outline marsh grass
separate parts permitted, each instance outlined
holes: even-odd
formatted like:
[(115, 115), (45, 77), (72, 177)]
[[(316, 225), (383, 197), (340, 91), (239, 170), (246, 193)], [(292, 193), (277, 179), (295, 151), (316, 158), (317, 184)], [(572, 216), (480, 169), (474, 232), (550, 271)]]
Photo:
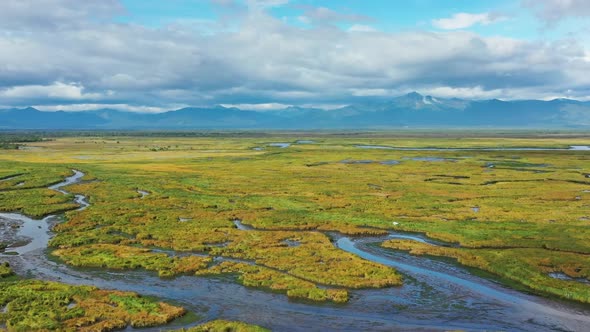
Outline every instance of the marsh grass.
[[(504, 276), (527, 287), (587, 303), (587, 286), (548, 278), (546, 274), (553, 271), (584, 277), (590, 265), (586, 257), (589, 252), (590, 183), (583, 175), (589, 173), (590, 155), (582, 151), (406, 151), (359, 149), (356, 145), (376, 145), (406, 147), (548, 147), (565, 148), (570, 145), (587, 145), (586, 138), (488, 137), (460, 138), (438, 137), (389, 137), (385, 135), (305, 137), (316, 142), (255, 151), (252, 147), (265, 146), (270, 142), (294, 142), (300, 138), (266, 135), (262, 137), (111, 137), (60, 138), (53, 141), (34, 143), (41, 150), (5, 151), (0, 158), (0, 177), (22, 174), (15, 179), (0, 183), (0, 211), (20, 211), (33, 217), (66, 210), (66, 221), (54, 228), (56, 235), (50, 242), (54, 254), (70, 265), (106, 268), (152, 270), (164, 277), (186, 274), (210, 275), (233, 274), (243, 284), (282, 292), (292, 297), (341, 302), (350, 289), (401, 285), (401, 276), (391, 268), (366, 261), (336, 249), (326, 234), (332, 231), (350, 235), (384, 235), (390, 230), (424, 233), (428, 237), (461, 246), (437, 254), (462, 258), (466, 263)], [(73, 168), (86, 172), (85, 182), (68, 187), (69, 193), (86, 195), (91, 205), (87, 210), (73, 211), (71, 198), (43, 188), (70, 175)], [(211, 265), (213, 257), (243, 260), (249, 263)], [(365, 163), (341, 163), (342, 160), (397, 160), (397, 164)], [(233, 219), (239, 219), (257, 230), (244, 231), (234, 228)], [(179, 253), (177, 258), (153, 251), (154, 247)], [(296, 240), (299, 246), (289, 246), (284, 240)], [(138, 188), (151, 193), (142, 199)], [(189, 259), (181, 255), (207, 255)]]
[(541, 249), (473, 249), (442, 247), (435, 246), (411, 240), (388, 240), (381, 245), (386, 248), (407, 251), (414, 255), (425, 255), (454, 258), (462, 265), (480, 269), (528, 288), (538, 293), (555, 295), (565, 299), (586, 303), (590, 303), (590, 287), (586, 284), (576, 281), (563, 280), (550, 277), (550, 273), (562, 273), (572, 278), (582, 278), (590, 280), (590, 257), (570, 253), (554, 252)]
[(77, 331), (108, 331), (124, 328), (129, 325), (135, 327), (146, 327), (165, 324), (185, 313), (183, 308), (171, 305), (148, 298), (144, 298), (134, 293), (126, 292), (101, 290), (91, 286), (72, 286), (60, 283), (5, 277), (14, 275), (7, 264), (3, 264), (0, 282), (0, 307), (4, 308), (0, 316), (0, 323), (4, 323), (8, 331), (44, 331), (48, 330)]
[(191, 328), (178, 330), (172, 332), (269, 332), (270, 330), (259, 326), (248, 324), (241, 322), (222, 320), (214, 320)]

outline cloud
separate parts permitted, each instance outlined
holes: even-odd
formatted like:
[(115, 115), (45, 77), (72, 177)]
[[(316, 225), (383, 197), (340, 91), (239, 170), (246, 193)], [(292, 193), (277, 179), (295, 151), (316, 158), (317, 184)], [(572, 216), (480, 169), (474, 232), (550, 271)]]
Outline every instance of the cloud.
[(348, 31), (353, 32), (375, 32), (378, 30), (370, 26), (361, 24), (353, 24), (352, 26), (348, 28)]
[[(153, 28), (101, 19), (121, 10), (117, 1), (43, 0), (52, 5), (33, 9), (38, 13), (71, 8), (76, 14), (60, 14), (64, 22), (27, 23), (30, 11), (0, 11), (0, 104), (12, 106), (40, 106), (79, 109), (85, 105), (122, 105), (130, 110), (151, 111), (182, 105), (204, 106), (218, 104), (247, 105), (338, 105), (350, 103), (362, 98), (383, 98), (414, 90), (445, 95), (517, 98), (569, 95), (582, 97), (590, 95), (590, 53), (576, 40), (544, 42), (498, 37), (484, 37), (468, 31), (452, 31), (432, 32), (419, 30), (399, 32), (373, 31), (364, 27), (366, 18), (323, 11), (314, 16), (314, 26), (303, 29), (276, 18), (264, 10), (240, 9), (239, 20), (233, 21), (231, 29), (221, 28), (203, 33), (197, 29), (182, 24)], [(348, 29), (337, 28), (335, 21), (347, 20), (352, 26)], [(94, 15), (91, 9), (109, 4)], [(272, 1), (265, 5), (281, 5), (282, 1)], [(18, 23), (5, 25), (6, 19)]]
[(318, 7), (306, 5), (300, 5), (296, 7), (304, 11), (303, 15), (299, 16), (299, 20), (305, 23), (318, 25), (325, 24), (348, 23), (354, 23), (371, 22), (374, 20), (368, 16), (351, 13), (341, 13), (325, 7)]
[(457, 13), (449, 18), (436, 19), (432, 21), (432, 25), (437, 28), (446, 30), (450, 30), (463, 29), (471, 27), (475, 25), (487, 25), (498, 22), (502, 20), (506, 19), (506, 17), (498, 14), (488, 13), (480, 13), (476, 14), (464, 13)]
[(80, 85), (72, 83), (70, 84), (65, 84), (60, 82), (56, 82), (50, 85), (30, 85), (10, 87), (0, 91), (0, 98), (9, 99), (25, 99), (43, 98), (67, 100), (98, 99), (103, 95), (97, 93), (84, 93), (84, 87)]
[(526, 7), (532, 9), (535, 15), (544, 21), (549, 24), (553, 24), (561, 20), (572, 17), (590, 17), (590, 1), (584, 0), (522, 0), (522, 4)]
[(398, 91), (389, 89), (382, 89), (376, 88), (372, 89), (354, 88), (349, 90), (349, 91), (352, 96), (361, 97), (376, 97), (393, 96), (401, 94)]
[(289, 0), (247, 0), (243, 1), (233, 0), (211, 0), (212, 3), (217, 6), (231, 11), (242, 10), (248, 8), (255, 10), (263, 10), (268, 8), (277, 7), (283, 6), (289, 3)]
[(278, 110), (286, 108), (290, 106), (290, 105), (279, 103), (261, 103), (259, 104), (221, 104), (221, 106), (229, 108), (235, 107), (244, 110), (263, 111), (267, 111)]
[(34, 105), (33, 107), (42, 111), (62, 111), (73, 112), (97, 110), (109, 109), (128, 112), (143, 113), (162, 113), (173, 109), (177, 109), (188, 106), (186, 105), (170, 105), (166, 107), (157, 107), (141, 106), (125, 104), (65, 104), (61, 105)]
[(86, 20), (105, 20), (121, 14), (125, 13), (124, 7), (116, 0), (86, 0), (82, 1), (76, 0), (3, 0), (1, 5), (0, 18), (0, 27), (11, 29), (18, 29), (29, 30), (41, 28), (45, 29), (71, 25)]

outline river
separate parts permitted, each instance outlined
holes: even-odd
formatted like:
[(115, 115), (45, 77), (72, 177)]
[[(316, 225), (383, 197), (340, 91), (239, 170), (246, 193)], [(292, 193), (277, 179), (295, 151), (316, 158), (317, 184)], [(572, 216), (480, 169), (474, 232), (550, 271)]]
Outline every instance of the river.
[[(116, 271), (100, 269), (78, 269), (50, 260), (47, 245), (52, 235), (51, 227), (62, 220), (62, 216), (48, 216), (38, 221), (16, 213), (0, 213), (0, 222), (22, 224), (15, 237), (32, 239), (27, 244), (6, 250), (17, 252), (18, 256), (5, 256), (18, 274), (43, 280), (53, 280), (75, 285), (86, 284), (108, 289), (131, 291), (154, 296), (177, 303), (200, 315), (200, 321), (222, 318), (257, 324), (279, 331), (321, 331), (396, 330), (425, 331), (459, 329), (473, 331), (497, 330), (516, 331), (549, 331), (560, 330), (583, 331), (590, 325), (590, 310), (586, 306), (529, 295), (505, 287), (493, 281), (478, 277), (453, 264), (384, 249), (374, 245), (388, 238), (409, 238), (439, 244), (421, 236), (393, 233), (384, 237), (348, 237), (336, 234), (329, 234), (338, 248), (372, 261), (394, 267), (404, 275), (404, 286), (381, 289), (352, 290), (350, 302), (343, 304), (325, 303), (321, 304), (290, 300), (284, 295), (241, 286), (234, 279), (227, 277), (212, 278), (185, 276), (169, 279), (160, 279), (154, 273), (143, 271)], [(62, 188), (80, 181), (85, 174), (75, 170), (65, 181), (49, 188), (65, 194), (70, 194)], [(90, 205), (84, 196), (79, 195), (74, 197), (82, 210)], [(258, 231), (237, 221), (236, 226), (245, 231)], [(159, 327), (145, 330), (159, 331), (163, 328)], [(178, 327), (179, 322), (170, 326)]]

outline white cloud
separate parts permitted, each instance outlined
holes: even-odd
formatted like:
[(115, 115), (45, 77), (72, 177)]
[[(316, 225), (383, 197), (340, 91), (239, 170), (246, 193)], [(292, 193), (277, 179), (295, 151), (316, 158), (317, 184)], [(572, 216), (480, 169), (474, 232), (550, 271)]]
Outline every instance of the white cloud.
[[(533, 99), (538, 100), (551, 100), (561, 98), (574, 99), (582, 101), (586, 101), (590, 100), (590, 96), (572, 91), (557, 91), (551, 94), (545, 92), (538, 89), (525, 88), (510, 88), (487, 90), (480, 86), (468, 87), (439, 87), (427, 88), (420, 91), (424, 94), (442, 98), (457, 98), (479, 100), (490, 99), (513, 100)], [(405, 93), (410, 92), (408, 89)]]
[[(359, 33), (364, 22), (350, 22), (352, 31), (344, 30), (330, 24), (314, 24), (309, 28), (303, 29), (271, 16), (263, 10), (249, 11), (245, 8), (231, 28), (203, 33), (182, 24), (154, 29), (136, 25), (97, 21), (85, 14), (69, 16), (61, 26), (28, 24), (23, 18), (31, 14), (23, 11), (0, 12), (0, 94), (2, 104), (19, 106), (38, 105), (121, 105), (138, 110), (138, 105), (166, 109), (172, 104), (195, 105), (230, 104), (266, 105), (345, 104), (363, 98), (396, 96), (406, 91), (435, 92), (441, 95), (495, 97), (523, 99), (532, 96), (558, 96), (569, 90), (571, 96), (588, 96), (590, 91), (590, 54), (578, 41), (542, 42), (499, 37), (484, 37), (468, 31), (427, 32), (419, 31)], [(71, 0), (52, 0), (52, 6), (68, 8), (75, 3)], [(36, 8), (37, 12), (50, 11), (51, 7)], [(76, 7), (91, 2), (75, 1)], [(82, 13), (90, 12), (88, 8), (81, 8)], [(19, 24), (3, 24), (9, 20)]]
[(398, 91), (387, 89), (370, 89), (354, 88), (349, 90), (349, 91), (352, 96), (361, 97), (374, 97), (393, 96), (399, 93), (396, 92)]
[(75, 25), (82, 21), (89, 19), (98, 20), (104, 20), (125, 13), (123, 5), (117, 0), (86, 0), (82, 1), (78, 0), (2, 0), (0, 7), (0, 27), (7, 27), (11, 29), (19, 29), (28, 30), (38, 28), (49, 28), (61, 26), (68, 26)]
[(348, 31), (353, 32), (376, 32), (377, 30), (371, 26), (359, 24), (354, 24), (350, 27), (349, 27)]
[(302, 16), (298, 16), (297, 19), (300, 22), (306, 24), (311, 24), (312, 22), (310, 18), (306, 16), (300, 15)]
[(351, 13), (343, 13), (335, 11), (326, 7), (318, 7), (306, 5), (300, 5), (296, 6), (304, 11), (303, 15), (302, 15), (297, 18), (302, 22), (310, 24), (322, 25), (323, 24), (349, 23), (364, 22), (370, 22), (374, 20), (369, 17), (362, 15)]
[(437, 97), (446, 98), (450, 98), (479, 99), (486, 99), (501, 98), (506, 96), (506, 92), (501, 89), (486, 90), (480, 86), (468, 87), (452, 87), (444, 86), (442, 87), (437, 87), (424, 89), (422, 92), (425, 94), (431, 95)]
[(50, 85), (34, 85), (16, 86), (0, 90), (0, 97), (11, 99), (42, 98), (44, 97), (49, 98), (73, 100), (90, 99), (96, 99), (101, 97), (101, 94), (95, 93), (84, 93), (84, 87), (78, 84), (73, 83), (67, 84), (60, 82), (56, 82)]
[(221, 104), (221, 106), (229, 108), (235, 107), (243, 110), (264, 111), (278, 110), (286, 108), (292, 105), (290, 105), (279, 103), (261, 103), (257, 104)]
[(446, 30), (450, 30), (463, 29), (471, 27), (475, 25), (487, 25), (498, 22), (505, 19), (505, 17), (500, 15), (489, 13), (479, 13), (475, 14), (467, 13), (457, 13), (449, 18), (436, 19), (432, 21), (432, 25), (437, 28)]
[(570, 17), (586, 17), (590, 16), (590, 1), (586, 0), (521, 0), (524, 6), (532, 9), (536, 16), (550, 24), (552, 24), (560, 20)]
[(186, 105), (175, 105), (167, 107), (158, 107), (140, 106), (125, 104), (89, 104), (85, 103), (83, 104), (74, 104), (52, 105), (34, 105), (33, 107), (41, 111), (66, 111), (70, 112), (85, 111), (108, 109), (130, 112), (143, 113), (160, 113), (188, 106)]

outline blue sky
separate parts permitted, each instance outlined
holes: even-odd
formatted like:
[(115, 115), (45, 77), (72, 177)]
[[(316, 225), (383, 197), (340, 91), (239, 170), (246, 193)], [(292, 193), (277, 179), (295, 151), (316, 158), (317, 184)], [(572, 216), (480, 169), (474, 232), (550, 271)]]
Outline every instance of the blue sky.
[(235, 105), (253, 109), (281, 108), (290, 105), (314, 106), (328, 108), (373, 99), (387, 99), (413, 90), (439, 97), (521, 99), (547, 99), (564, 97), (590, 100), (590, 13), (590, 0), (502, 0), (498, 1), (442, 0), (389, 1), (385, 0), (95, 0), (5, 0), (0, 3), (0, 61), (6, 65), (0, 67), (0, 107), (35, 106), (45, 110), (81, 110), (107, 107), (140, 112), (156, 112), (184, 106)]
[[(463, 29), (487, 36), (499, 35), (525, 39), (555, 40), (580, 31), (580, 26), (589, 25), (586, 17), (578, 18), (569, 18), (547, 29), (546, 22), (538, 20), (532, 11), (523, 6), (521, 2), (502, 0), (495, 1), (451, 0), (419, 0), (409, 1), (375, 0), (368, 1), (358, 0), (323, 1), (315, 0), (291, 1), (284, 5), (268, 8), (268, 13), (293, 25), (303, 28), (309, 28), (308, 24), (303, 24), (299, 18), (304, 12), (303, 6), (322, 7), (346, 14), (367, 16), (368, 21), (363, 24), (379, 30), (389, 32), (409, 30), (443, 30), (432, 24), (434, 20), (449, 18), (458, 13), (478, 14), (483, 13), (493, 13), (502, 17), (497, 23), (475, 24)], [(119, 22), (133, 23), (156, 28), (160, 28), (181, 20), (205, 20), (216, 21), (221, 17), (213, 2), (208, 0), (124, 0), (122, 2), (128, 12), (116, 18)], [(351, 23), (337, 24), (343, 28), (351, 27)]]

